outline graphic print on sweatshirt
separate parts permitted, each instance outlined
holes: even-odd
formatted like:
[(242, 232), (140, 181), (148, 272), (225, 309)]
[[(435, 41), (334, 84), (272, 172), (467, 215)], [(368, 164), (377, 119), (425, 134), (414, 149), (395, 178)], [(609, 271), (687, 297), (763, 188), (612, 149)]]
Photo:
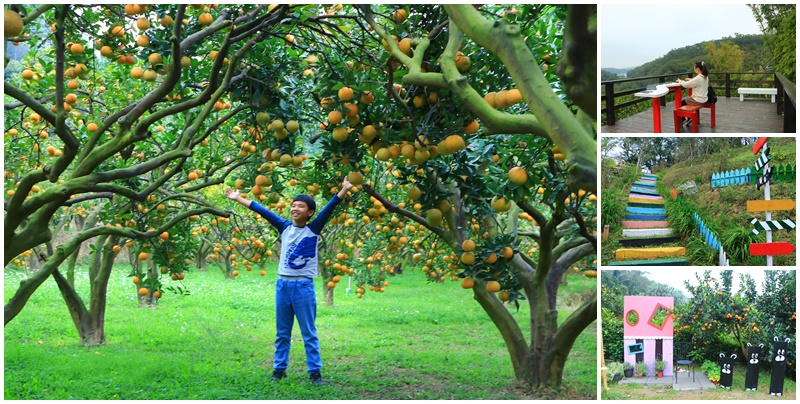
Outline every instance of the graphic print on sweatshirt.
[(309, 236), (301, 239), (298, 243), (294, 243), (288, 246), (285, 264), (290, 268), (296, 270), (304, 268), (308, 262), (316, 257), (317, 242), (318, 236)]

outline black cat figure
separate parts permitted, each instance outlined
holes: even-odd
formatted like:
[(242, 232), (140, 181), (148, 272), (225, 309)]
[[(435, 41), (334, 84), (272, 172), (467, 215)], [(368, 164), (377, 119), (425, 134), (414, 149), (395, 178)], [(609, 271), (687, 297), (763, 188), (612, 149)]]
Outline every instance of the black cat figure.
[(761, 358), (761, 351), (765, 344), (761, 343), (756, 346), (752, 345), (748, 342), (747, 344), (748, 350), (748, 358), (747, 363), (745, 385), (746, 391), (756, 391), (758, 386), (759, 366), (759, 362)]
[(790, 340), (788, 337), (783, 341), (779, 341), (778, 337), (774, 336), (774, 342), (772, 364), (772, 370), (770, 386), (770, 395), (777, 396), (782, 396), (786, 366), (786, 354)]
[(726, 388), (730, 389), (732, 387), (733, 375), (733, 369), (734, 361), (737, 357), (737, 354), (732, 354), (730, 358), (726, 357), (724, 353), (720, 353), (720, 365), (721, 369), (720, 372), (719, 387)]

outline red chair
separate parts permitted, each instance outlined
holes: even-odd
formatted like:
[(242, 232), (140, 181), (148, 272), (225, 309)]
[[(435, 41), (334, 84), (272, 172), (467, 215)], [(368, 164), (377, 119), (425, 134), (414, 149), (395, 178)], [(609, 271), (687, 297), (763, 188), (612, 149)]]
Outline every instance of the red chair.
[[(679, 133), (679, 127), (680, 123), (678, 118), (680, 117), (692, 119), (692, 133), (698, 133), (699, 117), (699, 110), (702, 108), (710, 108), (711, 112), (711, 127), (714, 128), (716, 123), (715, 114), (715, 104), (703, 104), (698, 106), (693, 106), (687, 105), (674, 109), (674, 119), (675, 133)], [(688, 94), (692, 96), (692, 88), (689, 88)]]

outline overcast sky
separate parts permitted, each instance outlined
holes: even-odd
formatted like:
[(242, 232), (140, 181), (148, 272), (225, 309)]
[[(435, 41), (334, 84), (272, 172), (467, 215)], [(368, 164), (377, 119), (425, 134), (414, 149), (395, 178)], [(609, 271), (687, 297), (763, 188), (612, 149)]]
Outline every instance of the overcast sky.
[(736, 34), (761, 34), (760, 28), (750, 9), (744, 4), (672, 4), (600, 4), (601, 67), (623, 68), (639, 66), (662, 56), (671, 50), (705, 41), (719, 39)]
[[(698, 273), (702, 276), (704, 269), (681, 269), (681, 267), (677, 267), (669, 270), (659, 270), (645, 271), (647, 278), (656, 282), (668, 285), (680, 290), (688, 297), (690, 297), (684, 285), (684, 280), (689, 280), (692, 285), (696, 286), (698, 283), (694, 274)], [(733, 269), (733, 288), (734, 293), (739, 292), (739, 279), (741, 273), (749, 273), (754, 279), (758, 293), (760, 294), (764, 277), (764, 269)], [(721, 277), (720, 269), (711, 269), (713, 277), (720, 281)]]

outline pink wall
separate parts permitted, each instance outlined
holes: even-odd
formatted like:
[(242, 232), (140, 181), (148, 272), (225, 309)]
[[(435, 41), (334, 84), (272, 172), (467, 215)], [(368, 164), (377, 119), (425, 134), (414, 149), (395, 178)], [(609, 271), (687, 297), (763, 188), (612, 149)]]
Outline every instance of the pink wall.
[[(673, 331), (674, 317), (669, 314), (661, 328), (649, 323), (649, 321), (660, 304), (668, 310), (672, 309), (674, 304), (674, 297), (636, 296), (625, 296), (623, 317), (624, 331), (624, 361), (636, 364), (636, 354), (628, 354), (628, 346), (636, 343), (637, 338), (641, 340), (644, 346), (644, 361), (647, 365), (649, 377), (654, 375), (653, 365), (656, 354), (656, 340), (662, 340), (662, 357), (667, 363), (663, 376), (669, 376), (673, 375), (672, 369), (674, 365), (673, 360)], [(628, 324), (627, 317), (630, 310), (634, 310), (638, 313), (639, 321), (634, 325)]]
[[(659, 336), (672, 338), (674, 319), (672, 315), (668, 315), (662, 329), (649, 324), (648, 321), (654, 313), (659, 304), (663, 306), (667, 309), (672, 309), (674, 305), (674, 297), (636, 296), (624, 296), (624, 311), (623, 315), (624, 335), (626, 338), (633, 337), (652, 337)], [(638, 313), (639, 319), (638, 323), (634, 325), (630, 325), (627, 320), (628, 312), (634, 310)]]

